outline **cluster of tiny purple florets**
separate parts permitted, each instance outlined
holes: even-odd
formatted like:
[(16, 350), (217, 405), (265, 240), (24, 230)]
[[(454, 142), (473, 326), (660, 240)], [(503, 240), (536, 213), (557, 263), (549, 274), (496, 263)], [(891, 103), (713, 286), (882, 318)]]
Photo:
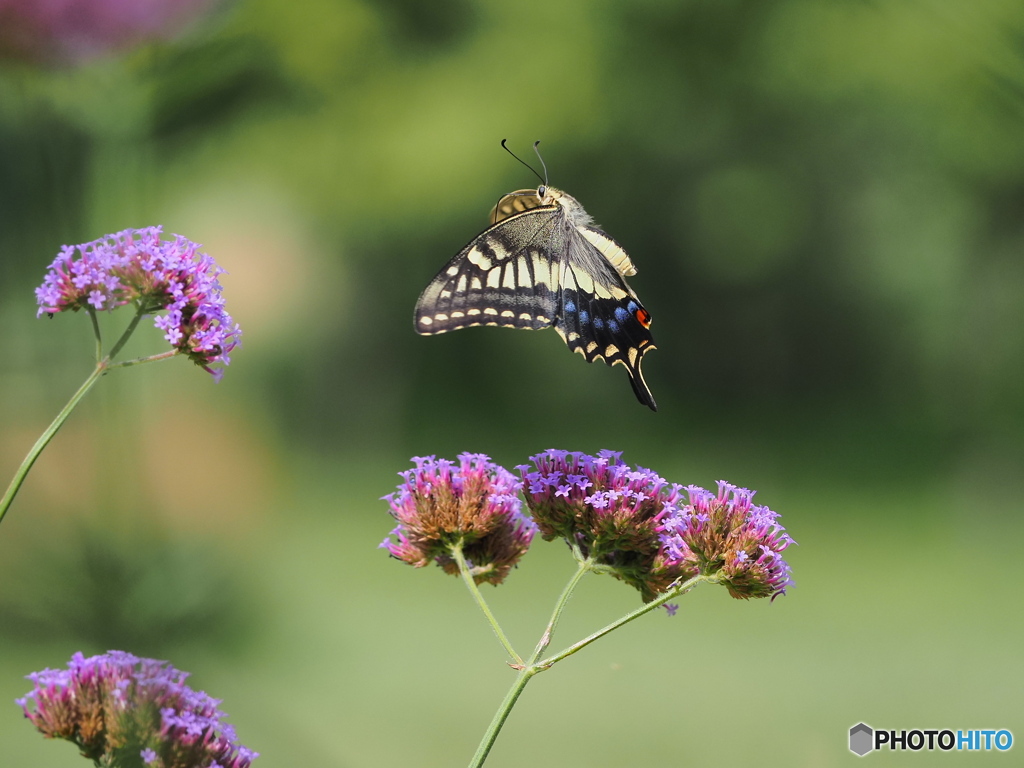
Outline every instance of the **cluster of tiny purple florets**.
[[(460, 464), (432, 457), (412, 459), (417, 467), (401, 474), (405, 481), (396, 492), (386, 497), (399, 524), (382, 545), (395, 557), (422, 568), (433, 559), (452, 574), (459, 570), (450, 555), (452, 544), (461, 544), (485, 580), (499, 583), (524, 552), (538, 529), (545, 540), (566, 539), (579, 559), (636, 587), (647, 602), (698, 575), (716, 578), (737, 598), (776, 597), (791, 585), (790, 567), (781, 554), (793, 541), (778, 521), (778, 513), (752, 502), (754, 492), (719, 481), (717, 493), (669, 482), (651, 470), (623, 463), (620, 452), (602, 450), (595, 455), (551, 449), (530, 458), (531, 464), (518, 466), (522, 482), (478, 453), (460, 455)], [(519, 513), (518, 491), (523, 492), (532, 520)]]
[(212, 363), (229, 364), (231, 351), (240, 343), (241, 330), (225, 309), (219, 277), (223, 272), (210, 256), (199, 252), (200, 246), (180, 236), (168, 241), (162, 240), (160, 226), (136, 230), (128, 229), (89, 243), (64, 247), (51, 265), (42, 285), (36, 291), (40, 315), (80, 309), (106, 310), (132, 303), (148, 314), (166, 310), (166, 314), (156, 317), (154, 323), (173, 347), (219, 379), (222, 370), (209, 368)]
[(237, 743), (235, 732), (218, 708), (220, 701), (184, 684), (188, 675), (161, 661), (141, 658), (119, 650), (87, 658), (76, 652), (65, 669), (48, 669), (28, 675), (36, 687), (16, 703), (24, 709), (25, 716), (47, 737), (65, 739), (76, 744), (84, 756), (102, 765), (129, 765), (140, 761), (150, 768), (248, 768), (258, 754)]
[(511, 473), (494, 463), (484, 454), (464, 453), (458, 456), (458, 463), (432, 456), (412, 458), (416, 468), (398, 474), (404, 479), (395, 492), (383, 498), (389, 502), (391, 513), (399, 524), (380, 545), (393, 556), (419, 568), (435, 560), (447, 573), (458, 574), (458, 565), (451, 555), (453, 545), (461, 547), (477, 582), (500, 583), (529, 547), (536, 530), (535, 524), (522, 514), (519, 496), (520, 482)]
[(635, 586), (648, 602), (683, 575), (682, 565), (666, 555), (657, 527), (666, 510), (680, 499), (681, 486), (670, 483), (651, 470), (640, 467), (633, 468), (621, 461), (621, 452), (602, 450), (597, 456), (552, 449), (531, 457), (532, 464), (518, 467), (524, 479), (526, 503), (545, 540), (564, 538), (585, 557), (604, 567), (613, 575)]
[(658, 527), (666, 553), (674, 561), (683, 564), (689, 574), (720, 572), (723, 582), (733, 596), (739, 598), (779, 596), (792, 584), (790, 567), (780, 554), (794, 542), (778, 521), (779, 514), (767, 507), (751, 503), (755, 492), (719, 480), (717, 493), (692, 485), (686, 488), (687, 503), (669, 505)]
[(524, 479), (527, 504), (545, 539), (563, 538), (588, 557), (637, 589), (649, 601), (683, 579), (716, 573), (735, 598), (778, 596), (790, 585), (790, 568), (780, 553), (793, 542), (777, 521), (778, 515), (766, 507), (752, 504), (753, 492), (720, 481), (717, 494), (698, 487), (671, 484), (652, 471), (623, 463), (619, 452), (600, 451), (597, 456), (551, 449), (531, 458), (532, 465), (518, 467)]

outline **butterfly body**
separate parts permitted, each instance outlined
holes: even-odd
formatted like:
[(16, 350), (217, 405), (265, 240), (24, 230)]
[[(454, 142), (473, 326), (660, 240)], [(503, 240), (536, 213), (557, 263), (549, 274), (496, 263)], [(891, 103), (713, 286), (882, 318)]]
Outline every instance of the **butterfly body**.
[(491, 226), (478, 235), (439, 272), (422, 293), (415, 308), (415, 329), (419, 334), (430, 335), (477, 325), (490, 325), (537, 330), (553, 326), (572, 351), (581, 353), (589, 363), (601, 359), (609, 365), (623, 364), (639, 401), (656, 411), (656, 405), (640, 371), (642, 356), (655, 347), (649, 328), (652, 319), (624, 278), (637, 272), (622, 246), (597, 227), (576, 198), (543, 184), (536, 189), (519, 190), (504, 196), (491, 212)]

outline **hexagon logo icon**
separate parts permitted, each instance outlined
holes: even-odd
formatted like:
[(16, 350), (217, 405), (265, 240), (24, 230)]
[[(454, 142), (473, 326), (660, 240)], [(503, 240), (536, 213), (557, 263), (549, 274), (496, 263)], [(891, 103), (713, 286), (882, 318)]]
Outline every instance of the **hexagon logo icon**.
[(873, 728), (862, 722), (850, 728), (849, 733), (849, 747), (850, 751), (859, 756), (864, 756), (873, 750)]

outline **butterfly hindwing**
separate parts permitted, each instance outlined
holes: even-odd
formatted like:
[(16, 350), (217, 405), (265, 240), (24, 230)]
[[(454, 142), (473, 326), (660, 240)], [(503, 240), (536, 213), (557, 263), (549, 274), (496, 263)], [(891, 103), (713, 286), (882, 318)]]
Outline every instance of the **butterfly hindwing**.
[(569, 239), (568, 254), (560, 282), (560, 298), (555, 328), (571, 350), (582, 354), (589, 363), (600, 359), (610, 366), (621, 364), (627, 369), (635, 394), (640, 402), (656, 410), (656, 404), (642, 375), (641, 366), (643, 355), (655, 348), (649, 328), (651, 317), (602, 250), (598, 250), (590, 238), (573, 231)]
[(553, 325), (570, 349), (583, 355), (588, 362), (602, 360), (610, 366), (621, 364), (627, 369), (637, 400), (656, 411), (656, 404), (641, 374), (642, 356), (655, 347), (649, 329), (651, 317), (623, 278), (637, 273), (627, 253), (616, 241), (594, 225), (592, 220), (574, 198), (548, 186), (532, 190), (519, 190), (503, 197), (491, 212), (492, 225), (461, 250), (433, 279), (418, 298), (415, 314), (415, 330), (428, 336), (475, 325), (491, 325), (538, 330)]

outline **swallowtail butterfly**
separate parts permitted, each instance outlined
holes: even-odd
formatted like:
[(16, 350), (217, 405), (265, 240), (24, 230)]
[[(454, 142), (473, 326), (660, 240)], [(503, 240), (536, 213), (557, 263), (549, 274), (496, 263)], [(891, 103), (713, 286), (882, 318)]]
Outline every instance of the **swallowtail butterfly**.
[(655, 347), (650, 330), (651, 316), (624, 279), (637, 271), (621, 245), (597, 227), (576, 198), (543, 183), (538, 188), (518, 190), (503, 196), (491, 212), (491, 225), (450, 260), (421, 293), (415, 308), (415, 331), (426, 336), (478, 325), (489, 325), (538, 330), (552, 325), (571, 350), (582, 354), (589, 363), (601, 359), (608, 365), (624, 365), (638, 400), (656, 411), (656, 404), (640, 370), (643, 356)]

